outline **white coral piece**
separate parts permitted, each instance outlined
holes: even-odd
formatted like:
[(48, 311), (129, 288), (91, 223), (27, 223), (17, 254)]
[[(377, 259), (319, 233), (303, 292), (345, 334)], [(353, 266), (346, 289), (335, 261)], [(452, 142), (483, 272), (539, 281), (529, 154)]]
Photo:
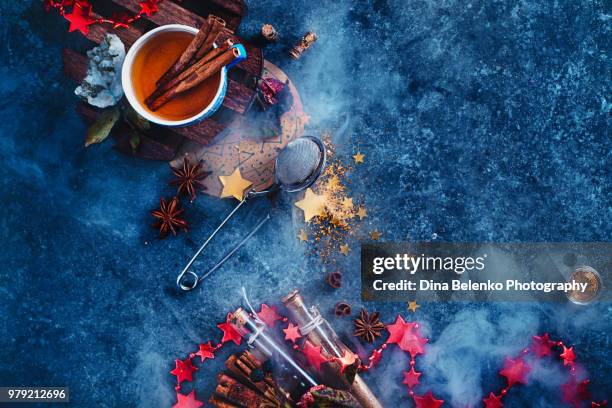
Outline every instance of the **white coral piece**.
[(98, 46), (88, 51), (89, 62), (87, 74), (80, 86), (75, 89), (75, 94), (82, 98), (92, 105), (101, 108), (103, 108), (115, 105), (123, 97), (123, 90), (121, 84), (121, 70), (125, 55), (125, 48), (119, 37), (113, 34), (107, 34), (103, 42)]

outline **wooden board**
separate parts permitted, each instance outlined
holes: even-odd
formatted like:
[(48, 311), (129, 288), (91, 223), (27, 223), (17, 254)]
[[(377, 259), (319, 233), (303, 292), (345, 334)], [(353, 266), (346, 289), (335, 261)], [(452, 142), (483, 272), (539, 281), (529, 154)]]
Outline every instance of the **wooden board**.
[[(206, 145), (221, 132), (225, 129), (233, 116), (245, 114), (252, 104), (255, 97), (257, 80), (263, 69), (263, 55), (261, 50), (248, 43), (228, 29), (225, 33), (225, 38), (231, 37), (235, 43), (242, 43), (247, 51), (247, 59), (232, 69), (240, 72), (228, 79), (227, 91), (221, 108), (215, 115), (192, 126), (179, 128), (165, 128), (154, 126), (154, 138), (143, 140), (135, 154), (130, 147), (127, 152), (143, 158), (163, 160), (169, 160), (168, 149), (176, 150), (184, 138), (201, 145)], [(199, 1), (192, 6), (199, 9), (202, 15), (185, 8), (189, 0), (180, 5), (169, 0), (164, 0), (159, 5), (159, 11), (150, 17), (144, 16), (152, 26), (176, 23), (199, 27), (208, 15), (213, 12), (225, 19), (228, 27), (235, 31), (242, 17), (246, 12), (246, 6), (242, 0), (213, 0)], [(102, 42), (107, 32), (115, 34), (125, 43), (127, 50), (146, 30), (146, 22), (138, 22), (127, 28), (114, 29), (108, 25), (92, 25), (87, 38), (96, 43)], [(86, 56), (70, 49), (64, 49), (63, 54), (64, 70), (66, 75), (76, 82), (81, 82), (86, 74), (88, 60)], [(132, 13), (139, 10), (138, 2), (133, 0), (111, 0), (117, 5)], [(95, 108), (80, 107), (79, 111), (89, 120), (94, 120), (98, 112)], [(126, 140), (119, 135), (114, 135), (118, 141), (118, 148), (125, 152)], [(155, 152), (159, 152), (159, 156), (155, 158)], [(166, 146), (163, 150), (158, 144)]]

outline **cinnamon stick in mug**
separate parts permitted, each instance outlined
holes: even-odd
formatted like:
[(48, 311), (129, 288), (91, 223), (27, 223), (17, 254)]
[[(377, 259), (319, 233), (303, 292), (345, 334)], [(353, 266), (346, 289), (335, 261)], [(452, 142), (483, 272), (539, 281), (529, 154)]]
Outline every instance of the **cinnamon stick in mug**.
[(168, 102), (180, 94), (189, 90), (200, 84), (213, 75), (221, 70), (222, 68), (230, 63), (239, 56), (239, 50), (235, 48), (230, 48), (216, 58), (208, 62), (181, 81), (174, 87), (170, 89), (158, 98), (153, 101), (148, 107), (153, 111), (155, 111)]
[(156, 99), (175, 86), (180, 82), (199, 69), (207, 63), (229, 49), (233, 44), (232, 40), (228, 39), (218, 47), (213, 49), (206, 54), (198, 61), (173, 78), (167, 83), (159, 85), (152, 94), (145, 99), (145, 103), (149, 105)]
[(191, 65), (194, 62), (211, 49), (220, 31), (226, 24), (224, 20), (211, 14), (204, 23), (189, 45), (177, 60), (162, 76), (156, 83), (158, 86), (168, 82)]

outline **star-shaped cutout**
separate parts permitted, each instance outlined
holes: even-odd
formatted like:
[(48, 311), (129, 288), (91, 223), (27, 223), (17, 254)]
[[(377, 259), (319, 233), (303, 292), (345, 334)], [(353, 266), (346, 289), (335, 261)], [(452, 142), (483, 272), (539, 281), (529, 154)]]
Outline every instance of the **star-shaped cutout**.
[(416, 301), (411, 301), (409, 302), (408, 303), (408, 310), (410, 310), (412, 312), (416, 312), (420, 305), (418, 305)]
[(354, 161), (356, 164), (360, 164), (364, 163), (364, 161), (365, 155), (359, 152), (357, 152), (354, 156), (353, 154)]
[(342, 358), (338, 358), (337, 360), (341, 367), (341, 373), (345, 373), (343, 372), (349, 367), (353, 366), (357, 360), (357, 355), (348, 350), (346, 350)]
[(240, 334), (234, 326), (229, 322), (231, 318), (231, 314), (227, 313), (226, 322), (218, 324), (217, 323), (217, 327), (223, 332), (223, 336), (221, 342), (224, 343), (229, 341), (233, 341), (236, 345), (240, 345), (242, 338)]
[(345, 256), (349, 255), (350, 249), (348, 245), (340, 245), (340, 252)]
[(522, 358), (513, 359), (507, 358), (504, 363), (504, 368), (498, 373), (507, 379), (509, 388), (516, 383), (527, 384), (527, 375), (531, 369), (525, 362)]
[(299, 240), (302, 242), (307, 242), (308, 240), (308, 236), (306, 232), (302, 229), (301, 229), (298, 235)]
[(363, 220), (367, 215), (367, 211), (365, 207), (359, 207), (359, 208), (356, 214), (360, 219), (361, 220)]
[(78, 30), (84, 35), (88, 35), (89, 31), (89, 25), (95, 21), (91, 16), (92, 5), (86, 3), (82, 4), (77, 2), (73, 7), (71, 14), (66, 14), (65, 17), (70, 23), (69, 32), (72, 32)]
[(309, 364), (315, 368), (319, 371), (321, 367), (321, 364), (326, 362), (329, 360), (321, 354), (321, 346), (314, 346), (307, 340), (302, 351), (306, 358)]
[(487, 398), (483, 398), (483, 403), (484, 401), (485, 408), (502, 408), (503, 406), (502, 400), (502, 396), (496, 396), (492, 391)]
[(376, 349), (378, 350), (374, 350), (369, 358), (369, 361), (370, 367), (375, 367), (380, 361), (382, 357), (382, 349)]
[(147, 15), (147, 16), (151, 16), (156, 12), (158, 11), (158, 4), (159, 0), (147, 0), (140, 2), (141, 12)]
[(295, 326), (290, 322), (289, 321), (287, 328), (282, 330), (285, 334), (285, 340), (288, 340), (294, 343), (300, 338), (302, 337), (301, 332), (300, 334), (299, 326)]
[(561, 386), (562, 396), (562, 400), (571, 405), (578, 408), (583, 406), (583, 401), (587, 400), (591, 398), (591, 394), (588, 389), (589, 380), (585, 380), (578, 382), (576, 381), (575, 377), (572, 376), (569, 381)]
[(563, 347), (563, 351), (560, 355), (560, 356), (563, 360), (563, 364), (564, 366), (569, 365), (573, 365), (574, 363), (575, 357), (576, 357), (572, 347), (567, 348), (566, 346), (561, 346)]
[(353, 207), (353, 200), (354, 199), (346, 197), (348, 198), (344, 198), (342, 202), (342, 205), (345, 210), (351, 210)]
[(233, 197), (240, 201), (243, 200), (244, 196), (245, 190), (253, 184), (242, 177), (238, 166), (231, 175), (227, 176), (219, 176), (219, 179), (223, 185), (223, 189), (221, 194), (221, 198), (229, 197)]
[(426, 394), (422, 396), (414, 396), (414, 399), (416, 408), (439, 408), (444, 402), (443, 400), (439, 400), (434, 397), (431, 391)]
[(177, 377), (177, 381), (180, 386), (182, 381), (192, 381), (193, 377), (192, 378), (193, 373), (198, 369), (192, 364), (191, 359), (188, 358), (184, 360), (176, 359), (175, 362), (175, 367), (170, 373)]
[(206, 359), (213, 359), (214, 357), (214, 351), (217, 349), (213, 346), (212, 345), (210, 341), (209, 342), (205, 344), (203, 343), (199, 345), (199, 351), (195, 353), (196, 355), (200, 356), (202, 362)]
[(177, 403), (171, 407), (173, 408), (198, 408), (204, 406), (203, 402), (196, 400), (195, 390), (192, 390), (188, 395), (184, 395), (177, 391)]
[(276, 306), (271, 307), (264, 303), (261, 305), (261, 309), (257, 314), (258, 318), (262, 321), (268, 326), (272, 328), (274, 327), (277, 321), (283, 319), (277, 312)]
[(424, 346), (428, 341), (428, 339), (421, 337), (419, 331), (417, 323), (405, 322), (402, 317), (398, 315), (394, 324), (387, 325), (387, 330), (389, 331), (390, 335), (386, 342), (389, 344), (397, 344), (400, 349), (409, 353), (413, 357), (424, 352)]
[(316, 216), (320, 216), (324, 215), (326, 199), (324, 195), (318, 195), (310, 188), (308, 188), (302, 200), (296, 202), (294, 205), (303, 210), (304, 214), (304, 221), (307, 222)]
[(371, 239), (376, 241), (379, 240), (382, 234), (382, 233), (377, 230), (373, 230), (375, 231), (371, 231), (370, 234)]
[(404, 378), (402, 382), (404, 384), (410, 389), (414, 388), (414, 387), (420, 383), (419, 377), (421, 376), (421, 373), (415, 371), (414, 366), (412, 366), (410, 370), (404, 372)]
[(545, 335), (539, 336), (533, 336), (531, 345), (531, 349), (536, 356), (541, 358), (546, 356), (551, 355), (554, 342), (551, 341), (548, 333), (543, 334)]

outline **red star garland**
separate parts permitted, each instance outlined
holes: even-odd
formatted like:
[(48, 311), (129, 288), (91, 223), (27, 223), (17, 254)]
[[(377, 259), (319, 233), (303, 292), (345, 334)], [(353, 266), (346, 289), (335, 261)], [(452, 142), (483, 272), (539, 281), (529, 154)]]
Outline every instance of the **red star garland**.
[(414, 366), (412, 366), (410, 370), (404, 372), (404, 378), (402, 382), (404, 384), (410, 389), (414, 388), (414, 387), (420, 383), (419, 377), (421, 376), (421, 373), (415, 371)]
[(341, 372), (342, 373), (344, 373), (347, 368), (353, 366), (357, 360), (358, 356), (350, 351), (348, 350), (344, 352), (344, 354), (342, 358), (337, 358), (336, 361), (340, 364)]
[[(588, 388), (589, 379), (577, 380), (575, 355), (572, 347), (567, 347), (562, 341), (552, 341), (546, 332), (540, 336), (533, 336), (531, 347), (523, 350), (517, 358), (506, 358), (503, 369), (498, 373), (507, 378), (508, 385), (496, 394), (492, 392), (482, 400), (485, 408), (503, 408), (502, 399), (515, 384), (527, 384), (527, 378), (530, 368), (525, 361), (525, 356), (531, 352), (538, 359), (552, 354), (553, 348), (561, 348), (560, 357), (569, 368), (570, 378), (568, 382), (561, 386), (561, 398), (567, 403), (577, 408), (583, 406), (583, 402), (591, 398)], [(424, 346), (429, 340), (420, 336), (418, 322), (406, 322), (399, 315), (394, 323), (386, 326), (390, 337), (368, 357), (369, 365), (359, 365), (358, 371), (366, 371), (375, 367), (381, 359), (383, 351), (391, 344), (396, 344), (404, 351), (410, 354), (410, 371), (404, 371), (403, 383), (407, 386), (409, 394), (417, 408), (439, 408), (445, 401), (437, 398), (430, 391), (422, 395), (416, 395), (413, 390), (420, 382), (421, 373), (415, 370), (415, 356), (425, 352)], [(228, 314), (225, 322), (217, 325), (224, 333), (222, 342), (213, 347), (211, 342), (200, 344), (199, 351), (191, 354), (184, 360), (176, 360), (176, 368), (170, 372), (177, 377), (177, 404), (172, 408), (197, 408), (203, 406), (202, 402), (196, 400), (194, 391), (185, 396), (179, 392), (181, 381), (192, 381), (193, 372), (197, 370), (190, 360), (196, 356), (200, 356), (202, 361), (214, 357), (214, 352), (230, 341), (240, 345), (242, 335), (229, 323), (232, 314)], [(306, 340), (301, 351), (310, 365), (319, 370), (324, 362), (335, 361), (344, 369), (356, 362), (358, 356), (348, 350), (342, 358), (328, 359), (321, 354), (322, 346), (314, 346), (310, 341)], [(302, 336), (298, 327), (289, 322), (287, 328), (283, 329), (285, 340), (292, 342), (294, 350), (300, 350), (296, 342)], [(279, 316), (274, 308), (272, 324), (279, 320), (287, 323), (288, 318)], [(592, 401), (591, 408), (607, 407), (607, 400), (598, 402)], [(273, 309), (263, 304), (260, 313), (271, 313), (266, 309)]]
[(563, 349), (562, 355), (561, 353), (560, 356), (563, 360), (564, 367), (565, 365), (573, 366), (575, 358), (575, 354), (572, 347), (567, 348), (567, 347), (563, 345), (562, 347)]
[(177, 403), (171, 407), (174, 408), (198, 408), (204, 406), (203, 402), (197, 400), (195, 395), (195, 391), (192, 390), (189, 394), (185, 395), (177, 391)]
[(431, 391), (422, 396), (414, 396), (414, 400), (415, 402), (416, 408), (439, 408), (444, 402), (443, 400), (439, 400), (434, 397)]
[(266, 324), (269, 328), (274, 328), (276, 321), (283, 319), (277, 312), (276, 306), (271, 307), (266, 304), (262, 304), (260, 310), (257, 314), (258, 318)]
[(104, 17), (95, 18), (90, 0), (44, 0), (43, 5), (44, 9), (48, 12), (52, 9), (57, 9), (60, 15), (70, 22), (69, 32), (79, 31), (86, 36), (89, 34), (89, 27), (94, 24), (109, 24), (116, 28), (126, 28), (130, 25), (144, 16), (151, 16), (158, 11), (158, 4), (163, 0), (144, 0), (139, 3), (140, 7), (139, 12), (131, 16), (126, 13), (116, 13), (110, 18), (102, 18)]
[(503, 407), (503, 403), (501, 401), (502, 397), (501, 396), (497, 396), (492, 392), (491, 392), (488, 397), (484, 398), (483, 400), (485, 408), (501, 408)]
[(314, 367), (319, 372), (321, 368), (321, 364), (330, 361), (321, 354), (321, 346), (314, 347), (310, 341), (306, 340), (304, 347), (302, 351), (306, 358), (309, 364)]
[(545, 335), (539, 336), (533, 336), (531, 346), (531, 350), (537, 357), (541, 358), (552, 354), (552, 348), (555, 344), (551, 341), (548, 333), (543, 334)]
[(285, 334), (285, 340), (288, 340), (292, 342), (292, 343), (296, 343), (297, 340), (302, 337), (298, 326), (295, 326), (290, 322), (285, 330), (284, 328), (283, 331)]
[(192, 375), (197, 369), (192, 363), (190, 358), (184, 360), (176, 359), (175, 362), (175, 368), (170, 373), (176, 376), (178, 384), (180, 385), (182, 381), (186, 380), (188, 381), (192, 381)]
[(221, 344), (225, 343), (229, 341), (233, 341), (237, 345), (241, 345), (242, 336), (229, 321), (230, 321), (231, 317), (231, 313), (228, 313), (225, 323), (218, 324), (217, 327), (223, 331), (223, 336), (221, 342)]
[(423, 346), (427, 343), (428, 339), (420, 337), (419, 328), (418, 323), (406, 323), (401, 316), (398, 315), (396, 319), (395, 323), (387, 326), (387, 330), (389, 331), (390, 335), (386, 342), (388, 344), (396, 344), (404, 351), (408, 352), (413, 358), (424, 352)]
[(513, 359), (507, 358), (505, 360), (503, 369), (498, 373), (507, 378), (508, 384), (508, 388), (517, 383), (527, 384), (527, 375), (530, 371), (530, 367), (529, 367), (522, 358)]
[(200, 356), (202, 362), (207, 359), (213, 359), (214, 357), (214, 352), (217, 348), (213, 346), (212, 345), (210, 341), (208, 343), (204, 344), (200, 344), (199, 349), (199, 351), (195, 353), (195, 355)]

